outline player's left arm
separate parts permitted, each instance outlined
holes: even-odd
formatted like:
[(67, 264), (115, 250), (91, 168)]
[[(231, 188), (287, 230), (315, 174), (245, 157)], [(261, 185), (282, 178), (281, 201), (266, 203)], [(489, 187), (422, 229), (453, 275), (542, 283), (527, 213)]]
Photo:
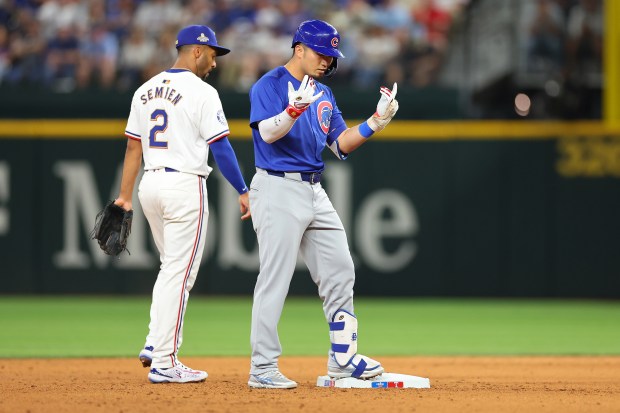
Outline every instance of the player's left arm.
[(132, 209), (132, 196), (137, 176), (141, 167), (142, 157), (142, 146), (141, 141), (133, 139), (127, 139), (127, 144), (123, 168), (120, 191), (119, 195), (114, 203), (128, 211)]
[(237, 191), (240, 195), (239, 198), (240, 210), (242, 214), (241, 220), (249, 219), (251, 215), (249, 201), (248, 189), (241, 173), (235, 153), (227, 137), (224, 137), (210, 144), (210, 148), (214, 156), (214, 158), (221, 172), (228, 181)]
[(395, 98), (397, 93), (397, 85), (395, 82), (392, 91), (386, 87), (381, 87), (380, 91), (381, 97), (377, 105), (375, 113), (366, 121), (354, 127), (346, 129), (337, 138), (339, 150), (348, 154), (360, 147), (364, 143), (375, 133), (383, 130), (395, 115), (399, 107), (398, 102)]

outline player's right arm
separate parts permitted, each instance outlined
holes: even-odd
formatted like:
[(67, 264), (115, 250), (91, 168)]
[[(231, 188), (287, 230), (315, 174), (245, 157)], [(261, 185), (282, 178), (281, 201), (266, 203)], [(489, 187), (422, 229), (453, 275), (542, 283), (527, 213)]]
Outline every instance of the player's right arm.
[(242, 214), (241, 220), (245, 220), (251, 217), (249, 202), (248, 188), (242, 176), (235, 153), (227, 137), (224, 137), (210, 144), (210, 149), (221, 172), (231, 185), (236, 189), (239, 194), (239, 199), (240, 211)]
[(126, 137), (128, 138), (124, 161), (120, 190), (119, 195), (115, 201), (115, 204), (122, 207), (126, 210), (132, 210), (132, 196), (137, 176), (141, 167), (143, 147), (142, 146), (141, 137), (139, 133), (140, 115), (135, 103), (137, 92), (135, 92), (125, 132)]
[[(261, 137), (265, 142), (270, 144), (280, 139), (288, 133), (292, 128), (295, 122), (306, 109), (323, 95), (323, 91), (315, 95), (316, 89), (314, 83), (306, 74), (303, 79), (299, 87), (296, 91), (291, 82), (288, 82), (288, 104), (284, 110), (274, 116), (265, 119), (258, 122), (258, 128)], [(269, 90), (267, 87), (252, 91), (252, 103), (258, 106), (265, 101), (265, 96), (261, 96), (264, 90)]]
[(115, 204), (122, 207), (128, 211), (132, 209), (132, 196), (137, 176), (141, 167), (142, 155), (142, 146), (140, 140), (128, 139), (125, 155), (122, 177), (120, 191), (119, 195), (115, 201)]
[(244, 180), (240, 170), (236, 155), (227, 137), (229, 134), (229, 127), (217, 91), (211, 87), (205, 88), (212, 96), (203, 102), (202, 111), (202, 119), (200, 123), (200, 132), (202, 137), (206, 136), (209, 147), (222, 174), (235, 189), (239, 194), (239, 202), (242, 215), (241, 219), (244, 220), (251, 217), (249, 202), (248, 188)]

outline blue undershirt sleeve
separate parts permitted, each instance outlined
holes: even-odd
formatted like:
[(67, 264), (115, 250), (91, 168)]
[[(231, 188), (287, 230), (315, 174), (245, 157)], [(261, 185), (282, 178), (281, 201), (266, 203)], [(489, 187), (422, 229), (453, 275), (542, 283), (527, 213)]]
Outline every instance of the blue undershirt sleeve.
[(220, 170), (224, 176), (240, 195), (249, 191), (240, 171), (235, 153), (227, 137), (225, 137), (209, 145), (215, 160)]

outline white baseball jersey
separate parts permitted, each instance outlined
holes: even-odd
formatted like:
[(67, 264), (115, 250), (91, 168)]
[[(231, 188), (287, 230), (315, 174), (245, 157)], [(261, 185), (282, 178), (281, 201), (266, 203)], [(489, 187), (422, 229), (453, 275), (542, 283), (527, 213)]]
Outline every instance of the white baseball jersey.
[(208, 145), (228, 135), (229, 129), (218, 93), (213, 87), (187, 69), (169, 69), (155, 76), (143, 84), (135, 93), (132, 100), (131, 109), (125, 133), (128, 138), (142, 141), (142, 145), (145, 170), (171, 168), (178, 171), (207, 177), (212, 170), (207, 163), (209, 149)]

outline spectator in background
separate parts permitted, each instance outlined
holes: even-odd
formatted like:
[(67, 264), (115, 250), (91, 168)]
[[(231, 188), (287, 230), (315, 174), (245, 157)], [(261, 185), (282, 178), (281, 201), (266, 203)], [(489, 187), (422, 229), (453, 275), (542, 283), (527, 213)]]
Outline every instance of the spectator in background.
[(46, 63), (47, 71), (47, 81), (55, 91), (62, 92), (70, 92), (74, 90), (76, 85), (76, 80), (77, 68), (79, 61), (79, 41), (72, 27), (60, 27), (57, 31), (55, 36), (49, 41)]
[(249, 89), (258, 78), (261, 68), (261, 51), (256, 46), (257, 44), (270, 45), (273, 47), (273, 35), (270, 28), (266, 26), (264, 30), (257, 31), (252, 23), (245, 21), (243, 22), (238, 22), (225, 32), (222, 43), (227, 45), (238, 54), (237, 58), (221, 63), (223, 69), (219, 71), (218, 83), (224, 88), (232, 89), (241, 92), (247, 92)]
[(189, 0), (185, 6), (183, 10), (183, 16), (182, 14), (180, 25), (185, 26), (197, 24), (205, 24), (211, 20), (214, 14), (209, 0)]
[(88, 15), (88, 11), (85, 5), (78, 0), (44, 0), (37, 12), (37, 18), (41, 24), (45, 37), (48, 39), (55, 37), (59, 29), (71, 28), (78, 36), (86, 32), (89, 24)]
[[(121, 90), (130, 88), (148, 76), (169, 67), (176, 55), (166, 42), (182, 25), (205, 24), (215, 28), (218, 35), (229, 44), (237, 44), (236, 50), (243, 51), (222, 63), (222, 68), (209, 81), (223, 87), (244, 91), (270, 68), (283, 64), (290, 56), (290, 35), (302, 21), (319, 17), (331, 22), (348, 34), (339, 47), (348, 58), (341, 61), (336, 77), (342, 82), (354, 82), (362, 87), (371, 87), (406, 80), (417, 87), (432, 84), (440, 68), (451, 18), (451, 11), (458, 11), (467, 0), (167, 0), (0, 0), (0, 22), (9, 22), (8, 30), (20, 45), (37, 42), (23, 38), (26, 25), (16, 22), (18, 14), (30, 11), (40, 22), (51, 47), (48, 70), (39, 69), (40, 73), (48, 72), (50, 78), (66, 78), (73, 63), (61, 63), (57, 57), (66, 45), (66, 41), (54, 37), (60, 28), (69, 28), (82, 43), (82, 50), (89, 51), (82, 58), (74, 80), (82, 87), (92, 82), (96, 74), (103, 75), (100, 81), (106, 87), (110, 86), (109, 66), (114, 66), (113, 59), (113, 42), (107, 35), (97, 39), (90, 34), (94, 27), (104, 27), (116, 38), (118, 63), (115, 76)], [(19, 79), (35, 75), (31, 59), (19, 52), (15, 62), (19, 66), (14, 75)], [(142, 30), (142, 36), (137, 36), (133, 30)]]
[(94, 79), (98, 76), (98, 84), (105, 89), (109, 89), (114, 85), (116, 78), (118, 52), (119, 48), (118, 41), (114, 35), (108, 31), (102, 23), (94, 26), (89, 34), (81, 40), (77, 78), (78, 87), (83, 88), (90, 86)]
[(183, 17), (183, 9), (180, 3), (176, 1), (164, 0), (154, 0), (150, 1), (144, 1), (140, 3), (135, 13), (134, 24), (145, 30), (148, 35), (157, 38), (163, 31), (170, 30), (176, 31)]
[(256, 10), (254, 17), (254, 21), (256, 25), (256, 29), (259, 30), (267, 28), (272, 31), (282, 26), (283, 18), (284, 18), (279, 8), (271, 0), (257, 0), (255, 4)]
[(547, 73), (559, 70), (564, 65), (564, 49), (565, 23), (561, 7), (554, 0), (533, 0), (523, 5), (522, 20), (522, 29), (526, 35), (525, 43), (526, 59), (526, 70), (532, 72), (543, 72)]
[(96, 26), (108, 26), (105, 0), (89, 0), (87, 9), (88, 21), (88, 26), (89, 30)]
[(218, 36), (234, 25), (237, 20), (252, 21), (254, 20), (255, 10), (251, 2), (240, 0), (233, 1), (227, 0), (215, 0), (213, 6), (213, 12), (210, 17), (208, 24), (216, 33)]
[(408, 51), (408, 68), (410, 75), (410, 84), (419, 87), (424, 87), (434, 82), (441, 66), (447, 48), (449, 32), (452, 18), (449, 12), (437, 4), (435, 0), (418, 0), (418, 4), (412, 10), (411, 16), (416, 25), (413, 29), (411, 47)]
[(108, 0), (106, 10), (106, 19), (109, 30), (121, 41), (127, 37), (132, 27), (132, 23), (135, 12), (135, 5), (134, 0)]
[(358, 67), (359, 57), (358, 45), (362, 40), (364, 35), (365, 27), (371, 23), (372, 8), (368, 2), (364, 0), (350, 0), (344, 7), (331, 12), (324, 19), (333, 23), (334, 27), (341, 27), (341, 32), (346, 33), (346, 37), (342, 39), (339, 48), (346, 58), (338, 62), (338, 70), (335, 76), (343, 82), (352, 77), (352, 72)]
[(447, 45), (449, 31), (451, 26), (451, 16), (448, 11), (438, 6), (435, 0), (418, 0), (418, 6), (413, 8), (412, 15), (413, 20), (419, 24), (424, 28), (425, 32), (426, 41), (432, 49), (442, 52), (446, 49)]
[(398, 2), (394, 0), (382, 0), (377, 3), (375, 7), (371, 12), (371, 20), (374, 25), (382, 27), (385, 31), (408, 30), (411, 22), (408, 9)]
[(148, 79), (142, 75), (144, 69), (153, 59), (156, 47), (155, 42), (146, 36), (143, 30), (139, 28), (134, 28), (122, 46), (120, 53), (118, 86), (120, 90), (130, 90), (135, 84), (139, 84)]
[(12, 4), (8, 1), (0, 0), (0, 26), (4, 26), (7, 31), (13, 18), (14, 8)]
[(10, 39), (10, 50), (11, 68), (6, 78), (8, 83), (17, 84), (44, 84), (46, 75), (45, 58), (47, 43), (44, 37), (39, 23), (28, 9), (22, 9), (17, 12), (16, 17), (17, 29), (12, 32)]
[(311, 14), (303, 6), (302, 2), (299, 0), (286, 0), (280, 2), (279, 7), (282, 14), (282, 26), (279, 27), (283, 33), (289, 35), (293, 34), (301, 23), (312, 18)]
[(563, 115), (568, 118), (585, 118), (600, 117), (601, 112), (602, 66), (602, 47), (603, 25), (602, 0), (581, 0), (571, 8), (568, 16), (566, 51), (567, 64), (565, 70), (563, 94)]
[(385, 65), (398, 56), (400, 52), (400, 45), (396, 38), (389, 33), (384, 27), (377, 25), (369, 25), (358, 41), (357, 48), (359, 53), (358, 60), (364, 64), (358, 66), (354, 71), (354, 84), (359, 88), (364, 89), (377, 86), (382, 80), (382, 76)]
[[(258, 71), (255, 76), (255, 81), (274, 66), (281, 65), (290, 58), (292, 52), (290, 35), (282, 24), (285, 18), (280, 8), (273, 7), (268, 8), (263, 8), (257, 13), (255, 21), (255, 36), (252, 36), (250, 45), (254, 51), (258, 64)], [(246, 84), (244, 90), (249, 91), (249, 85)]]
[(9, 34), (7, 27), (3, 25), (0, 25), (0, 84), (2, 84), (4, 78), (8, 73), (11, 66)]
[(158, 37), (154, 51), (150, 60), (143, 70), (143, 79), (149, 79), (159, 73), (170, 68), (177, 58), (177, 52), (175, 46), (177, 28), (170, 28), (161, 32)]
[(601, 0), (580, 0), (579, 4), (575, 5), (570, 11), (568, 23), (568, 39), (567, 44), (569, 76), (573, 75), (586, 81), (596, 82), (601, 70), (603, 40), (602, 42), (603, 28), (603, 23), (602, 4)]

